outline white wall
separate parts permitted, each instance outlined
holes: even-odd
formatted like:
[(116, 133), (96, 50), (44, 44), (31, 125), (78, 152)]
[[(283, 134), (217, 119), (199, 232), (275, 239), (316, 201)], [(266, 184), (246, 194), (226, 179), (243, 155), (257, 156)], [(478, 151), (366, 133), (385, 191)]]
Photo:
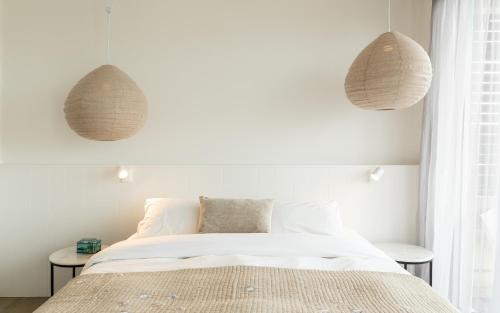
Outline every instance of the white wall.
[[(142, 213), (140, 202), (147, 196), (182, 194), (180, 184), (156, 164), (418, 164), (421, 105), (395, 112), (370, 112), (359, 110), (347, 101), (343, 89), (344, 78), (349, 66), (359, 51), (386, 29), (386, 0), (114, 0), (112, 53), (114, 63), (130, 74), (142, 87), (150, 102), (150, 117), (144, 129), (132, 139), (115, 142), (95, 142), (80, 138), (66, 125), (62, 111), (65, 97), (77, 80), (105, 61), (104, 0), (2, 0), (2, 95), (0, 99), (0, 153), (5, 164), (0, 166), (0, 237), (4, 239), (0, 264), (0, 296), (40, 296), (48, 293), (48, 254), (55, 249), (68, 245), (85, 235), (98, 236), (109, 242), (122, 239), (132, 232)], [(415, 237), (416, 169), (409, 166), (393, 179), (374, 187), (358, 183), (363, 176), (351, 168), (335, 179), (339, 186), (354, 186), (350, 192), (338, 192), (354, 201), (372, 199), (385, 213), (362, 206), (347, 212), (365, 234), (374, 240), (395, 240), (413, 242)], [(428, 41), (431, 0), (393, 0), (393, 27), (426, 45)], [(151, 165), (152, 172), (131, 185), (117, 185), (115, 178), (115, 164)], [(365, 227), (378, 217), (389, 224), (379, 232)], [(309, 190), (304, 181), (314, 187), (315, 179), (308, 177), (296, 188)], [(321, 186), (331, 186), (332, 182), (322, 177)], [(249, 173), (237, 171), (234, 177), (245, 177)], [(394, 197), (393, 185), (403, 192)], [(81, 164), (99, 164), (103, 167), (86, 167)], [(222, 190), (228, 195), (236, 195), (235, 190)]]
[[(419, 162), (419, 139), (421, 119), (421, 105), (395, 112), (369, 112), (360, 110), (348, 103), (342, 87), (349, 66), (359, 51), (387, 28), (387, 0), (211, 0), (114, 0), (112, 48), (113, 62), (127, 72), (141, 85), (150, 102), (150, 117), (144, 129), (132, 139), (116, 142), (94, 142), (77, 137), (65, 123), (62, 109), (66, 95), (77, 80), (104, 61), (105, 25), (104, 0), (4, 0), (4, 38), (3, 69), (4, 81), (2, 137), (4, 163), (87, 164), (370, 164), (414, 164)], [(393, 29), (405, 33), (427, 46), (431, 0), (394, 0), (393, 5)]]

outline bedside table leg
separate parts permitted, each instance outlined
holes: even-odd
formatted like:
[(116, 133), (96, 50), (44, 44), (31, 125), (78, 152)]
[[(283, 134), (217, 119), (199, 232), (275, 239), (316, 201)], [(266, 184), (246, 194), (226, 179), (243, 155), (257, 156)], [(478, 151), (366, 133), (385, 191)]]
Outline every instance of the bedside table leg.
[(433, 280), (433, 262), (431, 259), (431, 262), (429, 264), (429, 283), (432, 288)]
[(51, 263), (50, 266), (51, 283), (50, 288), (50, 295), (53, 296), (54, 294), (54, 264)]
[(75, 273), (76, 269), (74, 266), (72, 269), (72, 276), (74, 279), (76, 275), (76, 271)]

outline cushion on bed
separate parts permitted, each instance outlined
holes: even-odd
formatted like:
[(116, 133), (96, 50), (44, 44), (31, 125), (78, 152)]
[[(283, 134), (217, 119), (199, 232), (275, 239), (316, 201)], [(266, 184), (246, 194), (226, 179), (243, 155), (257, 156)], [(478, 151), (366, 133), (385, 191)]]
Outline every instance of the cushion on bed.
[(273, 205), (273, 199), (233, 199), (211, 198), (200, 196), (200, 209), (198, 229), (200, 233), (268, 233), (271, 229), (271, 220)]
[[(335, 201), (275, 201), (272, 212), (270, 233), (306, 233), (328, 235), (337, 235), (343, 232), (342, 222), (340, 215), (340, 210)], [(150, 198), (145, 201), (145, 214), (143, 219), (138, 223), (137, 233), (133, 238), (140, 238), (156, 236), (198, 233), (199, 213), (200, 204), (198, 199), (194, 198), (189, 199), (169, 198)]]

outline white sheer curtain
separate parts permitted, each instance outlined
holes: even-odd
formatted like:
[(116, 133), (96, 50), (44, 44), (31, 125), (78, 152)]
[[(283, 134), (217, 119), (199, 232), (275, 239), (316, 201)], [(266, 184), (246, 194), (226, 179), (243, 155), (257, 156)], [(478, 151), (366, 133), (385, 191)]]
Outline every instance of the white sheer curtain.
[(464, 313), (477, 312), (500, 312), (491, 307), (494, 289), (496, 243), (500, 188), (499, 182), (500, 176), (500, 0), (433, 0), (433, 9), (431, 54), (434, 70), (433, 84), (425, 102), (422, 147), (420, 202), (420, 242), (435, 252), (434, 289), (446, 297)]

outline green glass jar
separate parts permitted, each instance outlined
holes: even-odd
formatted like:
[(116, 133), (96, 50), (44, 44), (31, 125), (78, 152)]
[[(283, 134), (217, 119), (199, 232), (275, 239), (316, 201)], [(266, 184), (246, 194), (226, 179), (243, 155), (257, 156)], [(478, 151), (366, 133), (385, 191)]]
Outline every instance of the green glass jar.
[(77, 253), (88, 254), (94, 254), (100, 251), (101, 249), (101, 241), (100, 239), (90, 238), (83, 238), (77, 242)]

